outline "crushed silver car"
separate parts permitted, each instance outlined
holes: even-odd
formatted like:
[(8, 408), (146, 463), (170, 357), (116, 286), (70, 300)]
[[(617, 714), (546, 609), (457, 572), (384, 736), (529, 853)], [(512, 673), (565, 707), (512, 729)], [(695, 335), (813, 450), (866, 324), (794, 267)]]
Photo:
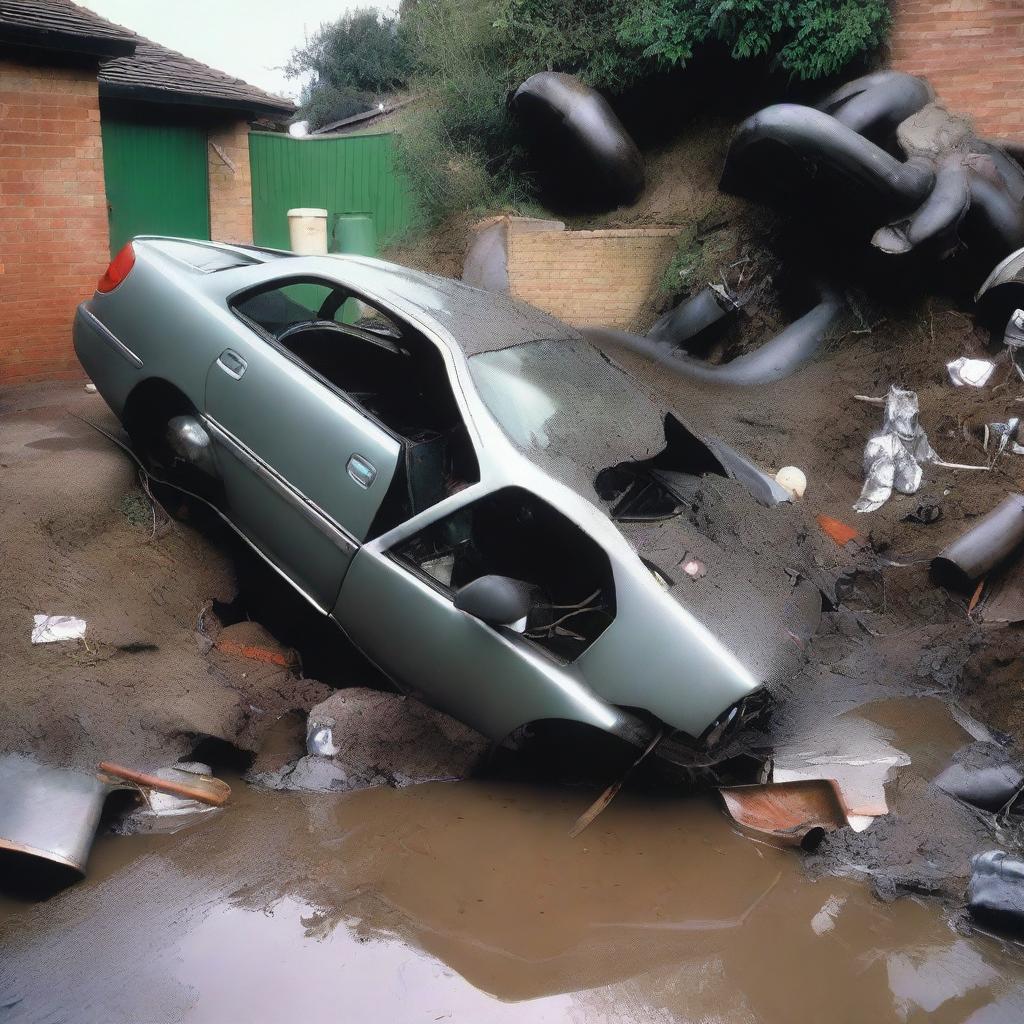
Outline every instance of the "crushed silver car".
[[(204, 499), (321, 614), (328, 615), (396, 684), (495, 739), (545, 720), (581, 723), (644, 747), (662, 731), (661, 751), (718, 744), (765, 681), (788, 673), (800, 643), (784, 620), (787, 607), (811, 618), (822, 610), (817, 589), (794, 599), (794, 576), (701, 528), (707, 479), (732, 489), (720, 501), (735, 516), (743, 499), (769, 513), (788, 497), (774, 481), (721, 442), (699, 436), (572, 328), (514, 299), (367, 258), (293, 254), (178, 239), (139, 237), (114, 258), (94, 297), (79, 307), (73, 332), (80, 361), (130, 435), (151, 475)], [(683, 571), (688, 558), (710, 567), (702, 578)]]

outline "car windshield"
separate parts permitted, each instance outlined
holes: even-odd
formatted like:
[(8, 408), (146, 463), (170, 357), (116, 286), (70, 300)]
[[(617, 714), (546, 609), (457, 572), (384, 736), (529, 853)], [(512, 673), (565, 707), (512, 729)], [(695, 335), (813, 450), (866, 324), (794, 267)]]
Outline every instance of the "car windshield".
[(633, 380), (584, 339), (540, 340), (473, 356), (468, 363), (480, 398), (511, 441), (525, 453), (571, 460), (574, 464), (595, 472), (624, 460), (650, 457), (665, 446), (664, 411)]

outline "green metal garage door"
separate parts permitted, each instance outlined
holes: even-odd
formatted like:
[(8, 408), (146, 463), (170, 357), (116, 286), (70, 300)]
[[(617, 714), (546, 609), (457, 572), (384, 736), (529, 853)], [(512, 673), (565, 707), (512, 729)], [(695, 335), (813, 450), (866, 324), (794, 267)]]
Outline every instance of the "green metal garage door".
[(202, 239), (210, 239), (206, 130), (188, 125), (156, 125), (105, 116), (101, 120), (105, 183), (108, 205), (111, 253), (115, 253), (128, 239), (137, 234), (163, 234)]

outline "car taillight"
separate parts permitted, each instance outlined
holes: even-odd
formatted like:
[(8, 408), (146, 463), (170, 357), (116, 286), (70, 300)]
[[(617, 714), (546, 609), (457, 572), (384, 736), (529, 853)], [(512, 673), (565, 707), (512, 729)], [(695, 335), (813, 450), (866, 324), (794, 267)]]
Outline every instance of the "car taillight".
[(97, 291), (104, 293), (114, 290), (128, 275), (135, 263), (135, 256), (132, 243), (128, 242), (123, 246), (110, 263), (97, 285)]

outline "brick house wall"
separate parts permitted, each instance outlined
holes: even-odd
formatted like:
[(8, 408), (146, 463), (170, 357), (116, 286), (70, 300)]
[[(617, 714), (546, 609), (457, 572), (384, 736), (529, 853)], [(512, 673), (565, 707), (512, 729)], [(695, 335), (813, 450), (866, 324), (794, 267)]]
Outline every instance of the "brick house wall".
[(928, 77), (942, 102), (954, 111), (972, 115), (978, 135), (1024, 143), (1024, 102), (1021, 95), (1024, 84), (1024, 0), (893, 0), (894, 22), (890, 42), (892, 67)]
[(240, 120), (228, 126), (210, 129), (208, 140), (208, 159), (210, 222), (211, 238), (218, 241), (252, 244), (252, 204), (249, 147), (249, 126), (245, 120)]
[(481, 222), (476, 231), (493, 231), (496, 226), (504, 227), (505, 268), (508, 292), (575, 326), (605, 326), (623, 329), (642, 327), (651, 316), (649, 305), (664, 271), (675, 250), (679, 229), (672, 227), (568, 231), (560, 221), (543, 222), (525, 218), (503, 217)]
[(78, 379), (84, 375), (71, 346), (70, 331), (76, 305), (91, 294), (108, 261), (108, 228), (103, 170), (98, 89), (95, 68), (55, 68), (25, 64), (0, 59), (0, 329), (0, 384), (41, 380)]

